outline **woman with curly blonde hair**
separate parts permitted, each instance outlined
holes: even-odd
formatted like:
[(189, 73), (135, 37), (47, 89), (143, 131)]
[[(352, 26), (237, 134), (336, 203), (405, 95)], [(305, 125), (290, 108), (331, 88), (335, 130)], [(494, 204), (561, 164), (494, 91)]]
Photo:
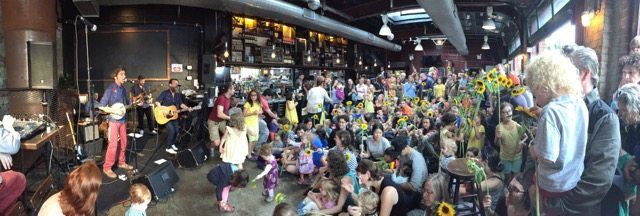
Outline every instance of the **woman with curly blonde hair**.
[[(527, 77), (537, 105), (544, 107), (538, 120), (537, 132), (534, 141), (535, 145), (530, 147), (530, 153), (532, 158), (537, 161), (535, 182), (538, 186), (541, 197), (546, 198), (560, 197), (575, 187), (584, 169), (584, 162), (588, 130), (588, 111), (582, 97), (582, 88), (578, 71), (569, 59), (559, 54), (552, 53), (540, 56), (532, 61), (526, 71)], [(534, 186), (530, 190), (535, 195)]]

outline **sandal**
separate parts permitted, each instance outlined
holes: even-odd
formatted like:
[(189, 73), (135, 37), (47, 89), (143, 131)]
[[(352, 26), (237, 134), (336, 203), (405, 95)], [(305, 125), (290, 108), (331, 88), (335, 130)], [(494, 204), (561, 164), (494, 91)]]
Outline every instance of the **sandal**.
[(220, 211), (229, 212), (233, 212), (235, 209), (234, 208), (230, 203), (226, 202), (220, 202), (218, 206), (218, 207)]

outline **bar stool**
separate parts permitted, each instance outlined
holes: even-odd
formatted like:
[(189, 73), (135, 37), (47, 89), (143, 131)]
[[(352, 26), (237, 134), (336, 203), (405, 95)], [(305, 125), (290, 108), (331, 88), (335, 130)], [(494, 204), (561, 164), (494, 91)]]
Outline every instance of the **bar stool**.
[[(476, 182), (474, 173), (470, 172), (467, 167), (467, 158), (460, 158), (454, 160), (447, 164), (446, 169), (445, 169), (450, 176), (449, 181), (450, 197), (453, 197), (453, 203), (456, 208), (456, 215), (478, 215), (485, 216), (484, 208), (482, 203), (481, 196), (482, 191), (477, 189), (479, 188)], [(465, 208), (459, 209), (458, 202), (459, 199), (463, 199), (470, 200), (473, 205), (473, 208)], [(461, 186), (466, 184), (472, 185), (471, 186), (468, 194), (461, 197), (459, 195)]]

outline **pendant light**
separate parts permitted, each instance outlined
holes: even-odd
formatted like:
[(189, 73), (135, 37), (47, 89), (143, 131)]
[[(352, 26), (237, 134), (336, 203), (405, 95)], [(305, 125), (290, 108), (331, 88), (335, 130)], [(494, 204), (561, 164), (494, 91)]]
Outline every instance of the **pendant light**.
[(490, 48), (489, 44), (488, 43), (488, 37), (486, 34), (484, 37), (484, 42), (481, 48), (483, 50), (489, 50)]
[(388, 36), (393, 35), (391, 31), (391, 30), (387, 24), (388, 22), (387, 16), (385, 15), (381, 15), (383, 24), (379, 32), (379, 35), (386, 36)]
[(495, 30), (496, 28), (495, 22), (493, 21), (492, 16), (493, 12), (493, 8), (490, 6), (488, 6), (487, 9), (487, 18), (483, 23), (482, 28), (486, 30)]

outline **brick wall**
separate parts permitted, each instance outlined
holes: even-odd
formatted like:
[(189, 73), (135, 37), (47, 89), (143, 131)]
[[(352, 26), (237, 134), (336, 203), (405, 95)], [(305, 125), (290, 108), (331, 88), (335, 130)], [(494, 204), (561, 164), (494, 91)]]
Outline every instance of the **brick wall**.
[[(6, 87), (5, 83), (7, 79), (5, 64), (5, 57), (4, 36), (4, 32), (3, 28), (0, 28), (0, 89), (4, 89)], [(0, 91), (0, 114), (4, 115), (8, 113), (8, 96), (7, 92), (3, 91)], [(2, 4), (0, 4), (0, 23), (2, 23), (2, 17), (1, 10)]]

